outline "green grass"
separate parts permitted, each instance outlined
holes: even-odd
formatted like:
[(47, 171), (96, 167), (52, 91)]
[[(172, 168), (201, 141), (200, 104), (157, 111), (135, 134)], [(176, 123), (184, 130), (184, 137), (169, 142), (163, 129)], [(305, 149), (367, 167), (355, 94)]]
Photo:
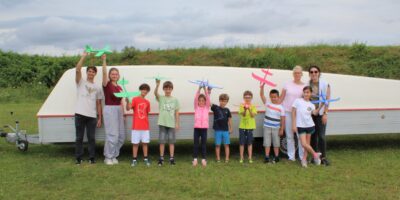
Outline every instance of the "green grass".
[[(239, 164), (237, 140), (231, 147), (232, 153), (231, 162), (227, 164), (214, 162), (214, 158), (212, 140), (208, 146), (209, 165), (205, 169), (201, 167), (193, 168), (191, 164), (192, 141), (182, 141), (177, 144), (176, 154), (177, 166), (172, 166), (157, 167), (155, 162), (151, 167), (145, 167), (142, 161), (137, 168), (130, 167), (131, 149), (128, 143), (123, 147), (119, 166), (107, 166), (102, 163), (102, 144), (97, 145), (98, 159), (97, 165), (90, 165), (86, 163), (80, 166), (75, 166), (73, 160), (74, 149), (73, 144), (54, 145), (38, 145), (30, 144), (28, 152), (23, 153), (18, 151), (13, 144), (0, 140), (0, 199), (75, 199), (79, 198), (88, 199), (132, 199), (136, 198), (187, 199), (215, 199), (226, 198), (237, 199), (241, 198), (250, 199), (361, 199), (400, 199), (400, 183), (399, 179), (400, 169), (400, 134), (385, 134), (383, 135), (348, 136), (339, 136), (329, 137), (328, 142), (329, 149), (328, 154), (332, 165), (328, 167), (316, 166), (311, 166), (307, 169), (302, 168), (296, 163), (291, 163), (285, 160), (275, 165), (266, 165), (262, 163), (262, 147), (257, 143), (255, 150), (255, 164)], [(7, 114), (9, 110), (16, 112), (16, 118), (20, 119), (22, 125), (30, 132), (37, 130), (35, 115), (40, 106), (39, 104), (0, 104), (0, 123), (10, 123), (14, 120)], [(155, 140), (150, 147), (150, 157), (154, 162), (157, 158), (157, 146)]]

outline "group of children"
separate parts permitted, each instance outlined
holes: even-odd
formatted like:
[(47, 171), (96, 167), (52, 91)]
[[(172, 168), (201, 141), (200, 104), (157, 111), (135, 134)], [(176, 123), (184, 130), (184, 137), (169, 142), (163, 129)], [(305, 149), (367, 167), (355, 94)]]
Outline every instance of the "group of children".
[[(215, 137), (215, 152), (217, 162), (221, 162), (220, 153), (222, 144), (224, 145), (225, 155), (225, 163), (229, 162), (230, 154), (230, 135), (233, 129), (232, 124), (232, 115), (230, 111), (226, 106), (230, 97), (226, 94), (219, 95), (219, 105), (210, 103), (211, 88), (200, 86), (195, 94), (194, 103), (194, 132), (193, 137), (194, 141), (192, 166), (196, 166), (200, 164), (204, 167), (207, 165), (206, 154), (207, 133), (209, 126), (209, 110), (213, 112), (213, 126)], [(159, 156), (158, 165), (162, 166), (164, 162), (165, 143), (169, 145), (169, 164), (175, 165), (174, 150), (176, 139), (176, 131), (180, 128), (179, 119), (179, 102), (176, 98), (172, 96), (173, 83), (169, 81), (164, 82), (162, 88), (165, 94), (161, 96), (158, 92), (160, 84), (160, 80), (156, 80), (156, 86), (154, 93), (159, 105), (159, 114), (158, 118), (159, 132)], [(263, 144), (265, 148), (265, 163), (274, 163), (279, 162), (280, 137), (284, 135), (285, 113), (284, 109), (280, 103), (279, 92), (275, 88), (270, 91), (269, 96), (271, 101), (267, 101), (264, 92), (264, 83), (260, 87), (260, 96), (262, 101), (265, 106), (265, 115), (263, 123), (264, 127), (263, 134), (264, 139)], [(142, 84), (139, 88), (140, 92), (140, 96), (133, 98), (131, 104), (127, 99), (126, 110), (133, 109), (132, 141), (133, 145), (133, 158), (130, 166), (136, 166), (138, 163), (138, 147), (141, 142), (144, 156), (144, 163), (149, 166), (150, 162), (148, 156), (148, 144), (150, 141), (149, 122), (148, 115), (150, 111), (150, 102), (145, 98), (151, 87), (147, 84)], [(321, 164), (319, 158), (320, 154), (315, 152), (310, 145), (310, 137), (313, 132), (313, 121), (310, 115), (318, 112), (310, 101), (311, 95), (311, 87), (305, 87), (303, 90), (303, 98), (298, 99), (294, 102), (292, 116), (294, 120), (292, 128), (294, 133), (298, 133), (303, 147), (306, 150), (302, 161), (302, 167), (307, 165), (304, 161), (307, 157), (307, 152), (313, 154), (314, 161), (317, 165)], [(243, 94), (244, 103), (241, 104), (238, 112), (240, 119), (239, 129), (240, 163), (244, 163), (244, 153), (245, 147), (247, 147), (248, 159), (248, 163), (253, 163), (252, 154), (253, 132), (256, 128), (256, 121), (257, 111), (256, 106), (252, 104), (253, 95), (251, 91), (245, 91)], [(269, 158), (271, 146), (273, 144), (273, 157)], [(201, 150), (201, 162), (198, 161), (199, 151), (199, 146)]]

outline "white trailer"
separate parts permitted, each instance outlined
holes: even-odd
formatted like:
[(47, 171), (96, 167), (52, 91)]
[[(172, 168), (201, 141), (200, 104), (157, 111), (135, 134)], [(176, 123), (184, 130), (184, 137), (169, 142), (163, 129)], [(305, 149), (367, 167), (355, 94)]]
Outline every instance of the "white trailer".
[[(188, 80), (207, 79), (212, 83), (223, 86), (225, 89), (213, 89), (210, 101), (217, 103), (219, 94), (226, 93), (230, 96), (228, 107), (232, 110), (234, 127), (238, 127), (238, 105), (243, 101), (242, 95), (245, 90), (253, 91), (254, 98), (253, 103), (258, 105), (257, 128), (254, 133), (255, 137), (262, 137), (262, 124), (264, 112), (264, 107), (259, 96), (259, 82), (250, 77), (252, 72), (262, 74), (261, 69), (253, 68), (223, 67), (195, 66), (163, 66), (159, 65), (153, 66), (141, 65), (137, 66), (116, 66), (120, 71), (120, 75), (131, 82), (126, 86), (129, 91), (137, 91), (140, 84), (147, 83), (151, 86), (151, 90), (147, 97), (151, 101), (150, 128), (152, 140), (156, 140), (158, 136), (157, 116), (158, 112), (158, 105), (153, 94), (156, 81), (144, 78), (157, 75), (169, 77), (174, 85), (173, 96), (177, 97), (180, 102), (181, 128), (177, 135), (177, 139), (193, 139), (193, 99), (197, 86), (188, 82)], [(323, 73), (322, 78), (332, 86), (332, 97), (341, 97), (341, 101), (331, 103), (327, 131), (327, 135), (367, 134), (382, 133), (400, 133), (400, 81), (356, 76)], [(37, 114), (39, 127), (39, 143), (62, 143), (75, 141), (74, 113), (76, 100), (75, 69), (71, 69), (65, 72), (46, 100)], [(278, 84), (277, 88), (280, 92), (284, 83), (293, 79), (292, 71), (271, 69), (273, 76), (267, 78)], [(131, 113), (127, 113), (126, 128), (127, 138), (130, 138), (130, 130), (132, 121)], [(96, 129), (96, 140), (104, 140), (104, 127)], [(95, 80), (97, 84), (101, 85), (101, 67), (98, 67), (98, 73)], [(309, 81), (308, 73), (304, 71), (303, 81)], [(238, 137), (238, 128), (234, 128), (233, 137)], [(273, 88), (266, 87), (266, 94)], [(213, 118), (210, 112), (210, 127)], [(159, 93), (164, 94), (161, 87)], [(212, 127), (208, 130), (212, 134)], [(82, 78), (86, 78), (85, 73)]]

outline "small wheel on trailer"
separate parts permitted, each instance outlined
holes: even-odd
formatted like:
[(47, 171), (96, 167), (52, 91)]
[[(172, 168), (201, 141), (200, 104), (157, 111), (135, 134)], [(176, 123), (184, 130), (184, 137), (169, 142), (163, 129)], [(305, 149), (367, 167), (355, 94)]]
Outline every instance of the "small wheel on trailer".
[[(287, 151), (288, 153), (287, 146), (287, 138), (288, 137), (284, 136), (280, 138), (280, 152), (286, 156), (287, 156)], [(299, 154), (297, 152), (299, 143), (298, 145), (298, 141), (296, 135), (294, 138), (295, 146), (295, 151), (296, 149), (295, 155)]]
[(29, 145), (28, 141), (24, 140), (18, 140), (17, 142), (17, 146), (18, 150), (23, 151), (21, 152), (26, 152), (28, 149), (28, 143)]

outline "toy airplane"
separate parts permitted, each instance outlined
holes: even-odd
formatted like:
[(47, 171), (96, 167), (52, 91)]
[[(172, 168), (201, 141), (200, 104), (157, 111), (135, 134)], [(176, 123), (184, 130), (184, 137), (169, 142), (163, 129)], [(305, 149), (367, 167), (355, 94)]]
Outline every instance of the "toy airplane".
[(86, 45), (85, 48), (85, 52), (90, 53), (96, 53), (95, 56), (95, 57), (99, 57), (103, 55), (104, 54), (110, 54), (113, 52), (110, 50), (110, 46), (108, 45), (107, 45), (102, 49), (96, 50), (91, 47), (92, 46)]
[(261, 70), (264, 74), (264, 78), (261, 77), (253, 73), (252, 72), (252, 77), (257, 80), (260, 81), (260, 85), (265, 84), (269, 85), (270, 86), (274, 87), (278, 86), (274, 83), (270, 81), (269, 81), (266, 79), (267, 75), (273, 76), (271, 75), (274, 75), (270, 72), (269, 71), (269, 67), (268, 70), (263, 69)]
[(123, 90), (123, 91), (118, 93), (114, 93), (115, 96), (121, 98), (128, 98), (129, 101), (131, 101), (131, 97), (135, 97), (140, 95), (142, 93), (138, 92), (128, 92), (125, 86), (126, 85), (129, 83), (128, 81), (124, 79), (124, 76), (121, 81), (120, 79), (118, 82), (118, 84), (122, 86)]
[(169, 80), (170, 78), (159, 76), (161, 75), (157, 75), (157, 76), (150, 77), (146, 77), (146, 79), (150, 79), (161, 80)]
[(219, 89), (223, 89), (224, 88), (216, 85), (210, 84), (208, 80), (204, 81), (206, 80), (197, 80), (193, 81), (189, 80), (190, 83), (193, 83), (198, 85), (202, 87), (207, 87), (212, 89), (215, 88)]
[(326, 94), (322, 91), (321, 90), (319, 97), (321, 99), (313, 101), (310, 102), (315, 104), (318, 103), (322, 103), (326, 105), (327, 105), (331, 102), (335, 102), (340, 100), (340, 98), (332, 99), (326, 99)]

